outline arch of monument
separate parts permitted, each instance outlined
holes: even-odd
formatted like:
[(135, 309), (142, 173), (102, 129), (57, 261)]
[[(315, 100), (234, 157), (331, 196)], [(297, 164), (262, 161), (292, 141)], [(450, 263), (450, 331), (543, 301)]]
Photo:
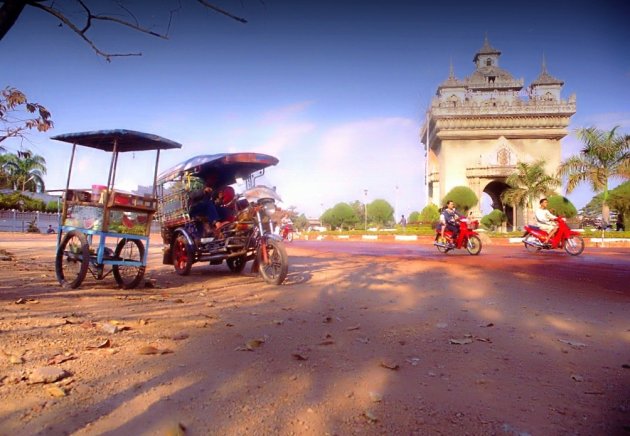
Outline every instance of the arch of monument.
[[(491, 46), (486, 36), (482, 47), (473, 58), (476, 68), (471, 75), (461, 80), (456, 78), (451, 64), (449, 77), (439, 85), (427, 113), (420, 137), (425, 149), (425, 182), (427, 203), (441, 204), (446, 194), (456, 186), (469, 186), (481, 201), (483, 192), (491, 197), (493, 209), (502, 209), (508, 217), (508, 227), (522, 227), (525, 217), (524, 211), (502, 204), (501, 194), (507, 187), (506, 178), (515, 171), (517, 162), (534, 162), (543, 159), (547, 174), (554, 174), (561, 161), (561, 139), (566, 136), (570, 118), (576, 111), (576, 97), (572, 94), (567, 101), (561, 98), (561, 92), (564, 82), (548, 74), (544, 57), (540, 75), (525, 89), (523, 79), (516, 79), (507, 71), (498, 66), (501, 52)], [(481, 217), (480, 204), (473, 211), (473, 215)]]

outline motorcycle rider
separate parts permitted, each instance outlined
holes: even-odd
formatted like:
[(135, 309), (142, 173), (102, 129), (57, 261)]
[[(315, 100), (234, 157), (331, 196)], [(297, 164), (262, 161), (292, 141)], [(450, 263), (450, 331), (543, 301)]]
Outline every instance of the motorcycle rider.
[(535, 211), (535, 216), (537, 223), (538, 227), (547, 232), (547, 238), (543, 242), (544, 244), (548, 244), (550, 239), (558, 230), (558, 226), (556, 222), (557, 217), (550, 212), (547, 208), (548, 206), (548, 202), (547, 198), (542, 198), (539, 203), (541, 207)]
[(451, 200), (446, 201), (446, 207), (442, 213), (443, 220), (445, 224), (442, 228), (442, 238), (444, 235), (444, 231), (447, 229), (452, 232), (452, 240), (451, 245), (453, 245), (457, 239), (459, 232), (459, 221), (460, 217), (455, 208), (455, 203)]

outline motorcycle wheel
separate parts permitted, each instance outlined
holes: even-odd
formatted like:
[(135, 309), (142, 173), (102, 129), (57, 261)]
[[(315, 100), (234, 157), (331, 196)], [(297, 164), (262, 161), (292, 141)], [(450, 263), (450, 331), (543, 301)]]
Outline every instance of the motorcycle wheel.
[(245, 267), (247, 262), (246, 260), (246, 256), (238, 256), (240, 257), (226, 259), (226, 262), (229, 269), (234, 273), (238, 273), (242, 272)]
[[(437, 235), (435, 241), (442, 244), (446, 244), (447, 242), (446, 238), (444, 238), (439, 235)], [(437, 248), (440, 253), (445, 253), (449, 251), (449, 249), (445, 246), (436, 245)]]
[(293, 240), (293, 231), (292, 233), (291, 231), (287, 233), (286, 239), (288, 242), (292, 242)]
[(89, 247), (86, 236), (81, 232), (73, 230), (67, 233), (58, 248), (55, 261), (56, 276), (62, 287), (75, 289), (79, 286), (85, 278), (89, 267), (90, 256)]
[(568, 237), (564, 243), (564, 249), (569, 255), (576, 256), (583, 252), (585, 246), (583, 238), (581, 236), (573, 235)]
[(524, 245), (527, 251), (531, 253), (535, 253), (540, 251), (541, 247), (529, 244), (527, 242), (533, 243), (539, 239), (535, 237), (535, 236), (531, 234), (527, 234), (523, 239), (524, 241)]
[(480, 238), (474, 235), (473, 235), (468, 238), (468, 240), (466, 246), (466, 248), (469, 254), (473, 255), (477, 255), (481, 252), (482, 248), (482, 244)]
[(193, 263), (193, 247), (188, 243), (186, 238), (183, 234), (179, 233), (173, 241), (172, 244), (171, 250), (174, 268), (177, 274), (184, 276), (189, 274)]
[[(118, 285), (124, 289), (132, 289), (138, 286), (144, 276), (146, 267), (144, 265), (140, 266), (122, 265), (114, 265), (112, 268), (113, 275)], [(144, 259), (144, 246), (140, 240), (134, 239), (122, 239), (117, 245), (114, 253), (117, 260), (140, 262)]]
[(269, 284), (280, 285), (286, 277), (288, 272), (288, 256), (283, 243), (272, 239), (267, 239), (267, 261), (265, 264), (262, 254), (262, 250), (260, 247), (257, 254), (259, 266), (259, 270), (265, 282)]

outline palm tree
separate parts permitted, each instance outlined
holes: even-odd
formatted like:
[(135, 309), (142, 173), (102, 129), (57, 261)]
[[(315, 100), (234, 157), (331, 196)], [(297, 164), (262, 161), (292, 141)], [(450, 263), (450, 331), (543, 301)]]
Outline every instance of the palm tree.
[(9, 173), (6, 169), (5, 166), (9, 159), (9, 155), (2, 153), (6, 150), (0, 145), (0, 188), (8, 188), (12, 187), (11, 179)]
[(18, 151), (17, 154), (9, 154), (5, 157), (3, 165), (3, 170), (8, 174), (14, 189), (24, 191), (28, 191), (35, 192), (45, 190), (45, 185), (43, 177), (46, 173), (46, 163), (45, 158), (37, 154), (33, 154), (29, 149), (25, 151)]
[(603, 194), (602, 200), (602, 220), (609, 223), (608, 187), (610, 178), (630, 179), (630, 135), (621, 135), (617, 134), (618, 125), (609, 131), (600, 130), (593, 127), (580, 129), (576, 131), (577, 136), (583, 141), (584, 145), (579, 155), (573, 156), (564, 161), (559, 167), (558, 174), (562, 177), (567, 177), (566, 194), (570, 193), (579, 185), (584, 182), (589, 184), (594, 192)]
[(506, 180), (506, 184), (510, 186), (501, 195), (501, 200), (505, 203), (515, 206), (526, 207), (526, 221), (529, 223), (534, 201), (542, 196), (550, 195), (556, 187), (560, 186), (561, 182), (558, 177), (551, 176), (546, 173), (544, 167), (544, 161), (540, 160), (533, 163), (518, 162), (516, 166), (516, 172), (512, 173)]

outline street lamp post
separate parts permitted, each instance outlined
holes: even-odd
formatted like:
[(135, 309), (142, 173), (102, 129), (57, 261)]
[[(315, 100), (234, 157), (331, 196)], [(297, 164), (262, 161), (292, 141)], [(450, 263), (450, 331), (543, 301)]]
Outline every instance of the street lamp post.
[(364, 227), (365, 225), (365, 231), (367, 231), (367, 196), (368, 190), (366, 189), (364, 189), (364, 194), (365, 198), (364, 205), (364, 216), (365, 222)]

